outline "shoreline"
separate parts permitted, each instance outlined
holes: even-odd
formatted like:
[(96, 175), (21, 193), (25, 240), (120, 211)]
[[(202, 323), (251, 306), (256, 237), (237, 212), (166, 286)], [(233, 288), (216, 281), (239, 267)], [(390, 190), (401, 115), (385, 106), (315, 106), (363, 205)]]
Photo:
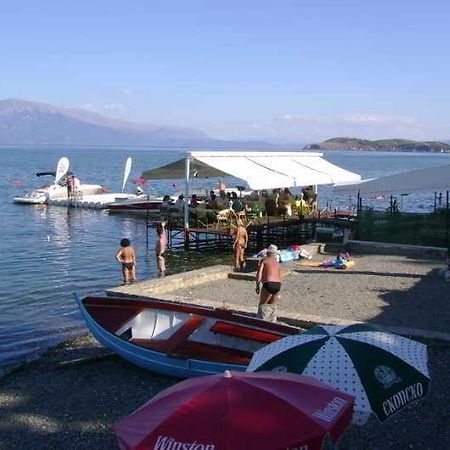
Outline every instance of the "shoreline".
[[(176, 383), (177, 379), (157, 375), (133, 365), (104, 348), (88, 333), (81, 333), (43, 352), (37, 359), (20, 365), (0, 378), (0, 449), (7, 450), (32, 448), (37, 450), (51, 448), (104, 450), (118, 447), (110, 430), (112, 425), (135, 410), (162, 390)], [(448, 284), (435, 273), (444, 263), (407, 257), (379, 255), (356, 255), (356, 268), (343, 271), (303, 266), (293, 263), (283, 284), (280, 316), (314, 316), (352, 321), (361, 320), (383, 326), (401, 326), (419, 323), (431, 332), (436, 328), (446, 331), (450, 315), (450, 304), (445, 299), (448, 294)], [(431, 385), (428, 397), (407, 407), (383, 423), (371, 418), (364, 427), (350, 426), (339, 445), (340, 450), (397, 450), (401, 448), (427, 449), (444, 447), (450, 440), (448, 399), (450, 395), (450, 343), (426, 339), (418, 339), (428, 344)], [(204, 274), (215, 273), (216, 280), (205, 278), (204, 283), (193, 286), (171, 283), (167, 277), (161, 281), (143, 282), (126, 288), (146, 290), (150, 296), (149, 286), (169, 284), (175, 289), (160, 295), (169, 299), (201, 304), (232, 307), (252, 313), (256, 312), (256, 299), (252, 274), (242, 274), (244, 279), (228, 278), (226, 265), (224, 277), (220, 268), (201, 270)], [(190, 277), (185, 273), (172, 276), (172, 280), (185, 280)], [(330, 255), (318, 255), (314, 258), (330, 258)], [(113, 288), (124, 293), (124, 288)]]

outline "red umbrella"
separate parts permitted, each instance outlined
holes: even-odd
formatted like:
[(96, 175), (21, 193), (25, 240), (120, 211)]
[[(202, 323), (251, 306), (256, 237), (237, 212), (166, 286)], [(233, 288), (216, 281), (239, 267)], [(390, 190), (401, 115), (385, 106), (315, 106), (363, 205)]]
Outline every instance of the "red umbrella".
[(113, 427), (121, 449), (152, 450), (273, 450), (296, 449), (320, 450), (324, 436), (329, 435), (334, 443), (339, 439), (350, 422), (354, 397), (342, 393), (311, 377), (275, 372), (244, 373), (226, 371), (224, 375), (216, 375), (194, 378), (181, 382), (164, 391)]

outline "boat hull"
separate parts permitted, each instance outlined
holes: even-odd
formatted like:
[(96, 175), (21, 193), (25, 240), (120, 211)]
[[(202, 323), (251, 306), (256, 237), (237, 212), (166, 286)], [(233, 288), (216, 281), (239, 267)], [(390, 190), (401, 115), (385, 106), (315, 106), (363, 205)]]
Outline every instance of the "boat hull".
[(29, 195), (25, 195), (21, 197), (14, 197), (13, 199), (13, 203), (20, 204), (42, 204), (47, 203), (48, 199), (45, 193), (43, 193), (40, 195), (36, 193), (32, 193)]
[[(170, 342), (176, 334), (182, 332), (188, 321), (195, 317), (201, 322), (203, 329), (196, 329), (197, 335), (209, 336), (209, 329), (219, 322), (231, 326), (239, 323), (239, 328), (253, 330), (257, 333), (273, 333), (280, 338), (302, 331), (290, 326), (273, 324), (249, 317), (239, 316), (227, 311), (222, 312), (206, 308), (185, 306), (155, 299), (150, 301), (123, 298), (97, 297), (87, 297), (83, 299), (77, 299), (80, 310), (88, 328), (99, 342), (128, 361), (142, 368), (164, 375), (183, 378), (221, 373), (226, 370), (245, 371), (248, 362), (235, 363), (240, 359), (231, 355), (235, 351), (239, 354), (247, 354), (250, 360), (252, 352), (224, 347), (213, 343), (212, 340), (226, 339), (227, 345), (234, 341), (241, 341), (240, 344), (247, 348), (253, 347), (255, 351), (265, 345), (260, 342), (246, 342), (242, 337), (215, 335), (211, 340), (197, 341), (191, 335), (184, 341), (173, 346)], [(171, 334), (172, 328), (177, 329), (167, 340), (123, 338), (123, 334), (134, 324), (133, 333), (144, 336), (161, 325), (154, 322), (146, 329), (142, 326), (145, 321), (145, 316), (155, 312), (164, 313), (163, 322), (171, 315), (182, 317), (175, 327), (160, 328), (160, 336)], [(187, 344), (195, 347), (208, 348), (208, 357), (203, 359), (200, 354), (187, 357), (180, 348)], [(130, 319), (128, 323), (119, 325), (118, 315), (122, 307), (128, 313), (134, 309), (139, 312)], [(137, 345), (136, 341), (142, 341), (165, 348), (165, 352)], [(230, 352), (230, 360), (222, 355)], [(117, 325), (117, 331), (112, 332)]]
[[(68, 200), (67, 191), (67, 187), (58, 185), (50, 185), (50, 186), (37, 190), (23, 196), (13, 198), (13, 202), (19, 204), (47, 204), (51, 200)], [(76, 189), (80, 197), (88, 195), (92, 195), (100, 193), (103, 189), (101, 185), (82, 184)]]
[(108, 207), (108, 212), (115, 214), (119, 213), (132, 214), (149, 214), (156, 215), (160, 214), (160, 208), (162, 204), (162, 198), (149, 198), (146, 196), (139, 196), (134, 198), (124, 200), (120, 200), (109, 204)]

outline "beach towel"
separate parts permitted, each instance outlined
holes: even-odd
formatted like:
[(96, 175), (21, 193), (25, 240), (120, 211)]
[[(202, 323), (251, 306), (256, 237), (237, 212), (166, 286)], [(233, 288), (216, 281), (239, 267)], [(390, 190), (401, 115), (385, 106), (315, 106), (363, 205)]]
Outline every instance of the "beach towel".
[(297, 263), (299, 266), (310, 267), (320, 267), (322, 266), (322, 262), (309, 260), (303, 260)]
[(294, 259), (294, 254), (292, 251), (288, 250), (281, 250), (279, 257), (280, 257), (280, 262), (284, 262), (293, 261)]

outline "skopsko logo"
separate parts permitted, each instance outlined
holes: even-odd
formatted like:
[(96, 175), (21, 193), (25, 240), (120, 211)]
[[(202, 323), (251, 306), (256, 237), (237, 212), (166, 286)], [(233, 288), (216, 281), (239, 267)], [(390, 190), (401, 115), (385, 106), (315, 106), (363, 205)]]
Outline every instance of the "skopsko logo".
[(205, 444), (199, 443), (195, 441), (191, 443), (185, 443), (176, 441), (174, 438), (167, 436), (158, 436), (157, 441), (154, 447), (153, 446), (153, 450), (216, 450), (216, 446), (213, 444)]
[(374, 373), (375, 379), (387, 389), (391, 387), (394, 384), (401, 382), (402, 380), (391, 367), (381, 365), (374, 368)]
[(414, 400), (421, 398), (424, 394), (423, 384), (419, 382), (418, 383), (411, 385), (400, 391), (396, 393), (382, 403), (383, 412), (388, 416), (392, 415), (392, 414)]

